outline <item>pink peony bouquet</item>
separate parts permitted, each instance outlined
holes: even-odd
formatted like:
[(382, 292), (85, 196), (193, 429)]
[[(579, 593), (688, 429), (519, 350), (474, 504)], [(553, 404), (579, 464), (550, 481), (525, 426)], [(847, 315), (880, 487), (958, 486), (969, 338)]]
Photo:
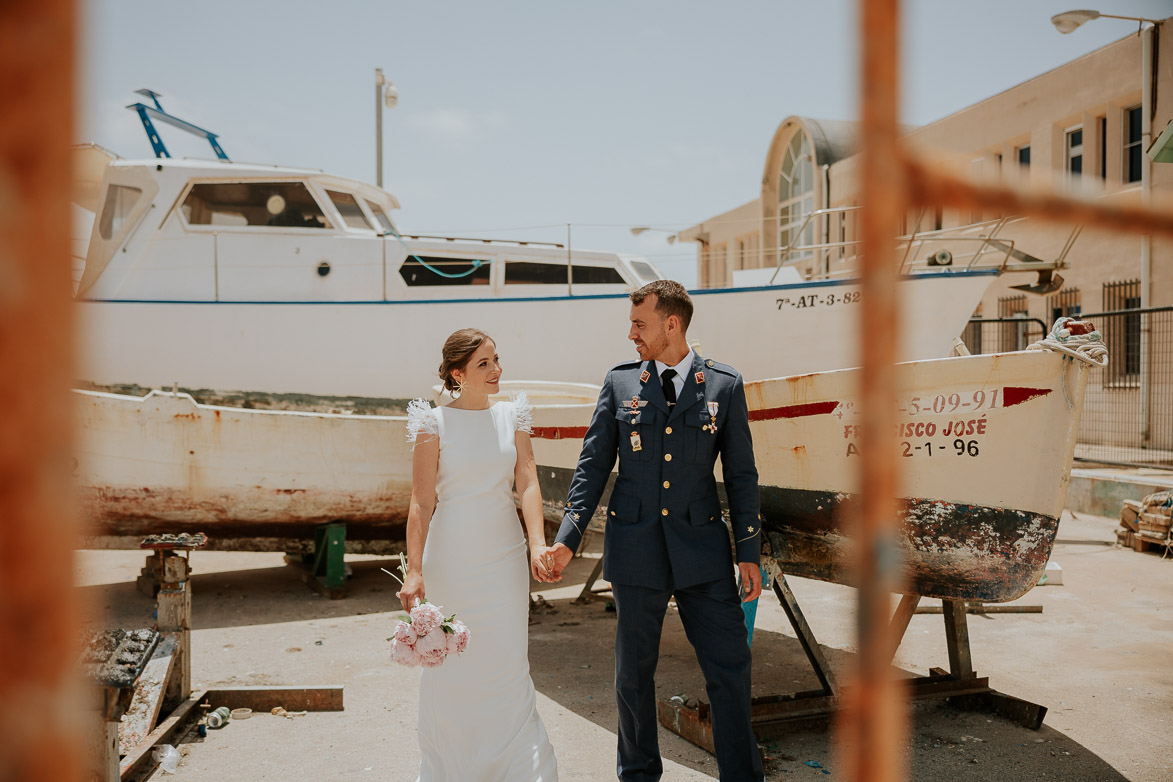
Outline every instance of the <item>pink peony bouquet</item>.
[(399, 664), (411, 667), (437, 667), (443, 663), (446, 655), (463, 652), (467, 647), (470, 634), (468, 628), (453, 615), (445, 618), (438, 607), (425, 601), (416, 604), (412, 609), (409, 616), (399, 621), (390, 640), (390, 649), (392, 660)]
[[(466, 625), (455, 618), (455, 613), (445, 618), (439, 607), (426, 601), (416, 601), (409, 614), (398, 621), (390, 641), (390, 652), (393, 662), (410, 667), (439, 667), (447, 655), (462, 652), (467, 648), (470, 634)], [(406, 575), (406, 562), (401, 554), (400, 572)], [(383, 569), (387, 573), (403, 583), (395, 574)]]

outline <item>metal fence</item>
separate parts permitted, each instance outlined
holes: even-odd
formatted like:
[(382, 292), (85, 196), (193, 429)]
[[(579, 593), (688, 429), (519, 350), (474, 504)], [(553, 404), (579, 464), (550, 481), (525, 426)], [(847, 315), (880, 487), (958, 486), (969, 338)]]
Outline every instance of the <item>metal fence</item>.
[[(1096, 313), (1079, 313), (1080, 318), (1091, 320), (1102, 334), (1109, 351), (1108, 367), (1094, 369), (1088, 382), (1075, 458), (1080, 461), (1141, 467), (1173, 467), (1173, 307), (1118, 309)], [(1024, 317), (1006, 317), (993, 319), (972, 319), (961, 336), (972, 354), (1021, 350), (1047, 333), (1049, 326), (1039, 319)]]

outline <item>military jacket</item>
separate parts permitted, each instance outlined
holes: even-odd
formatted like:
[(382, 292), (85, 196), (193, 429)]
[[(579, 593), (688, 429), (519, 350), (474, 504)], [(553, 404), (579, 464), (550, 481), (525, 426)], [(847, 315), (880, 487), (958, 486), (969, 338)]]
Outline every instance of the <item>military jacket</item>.
[(617, 457), (620, 466), (606, 512), (603, 576), (611, 582), (649, 587), (688, 586), (730, 576), (732, 567), (729, 531), (723, 520), (714, 464), (719, 455), (738, 562), (760, 562), (760, 524), (758, 482), (742, 376), (731, 367), (695, 355), (676, 405), (669, 407), (653, 362), (627, 362), (612, 368), (605, 379), (568, 494), (563, 519), (556, 541), (576, 550), (597, 507)]

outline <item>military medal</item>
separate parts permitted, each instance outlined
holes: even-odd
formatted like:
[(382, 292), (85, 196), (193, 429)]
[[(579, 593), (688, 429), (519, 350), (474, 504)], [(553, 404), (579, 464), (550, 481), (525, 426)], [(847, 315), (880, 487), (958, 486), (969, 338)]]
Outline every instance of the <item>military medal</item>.
[(717, 428), (715, 421), (718, 410), (718, 401), (709, 401), (707, 405), (710, 415), (710, 424), (702, 426), (702, 430), (708, 431), (713, 434), (716, 434)]
[(638, 452), (642, 450), (642, 444), (640, 435), (638, 431), (633, 430), (631, 433), (630, 438), (631, 447), (633, 452)]

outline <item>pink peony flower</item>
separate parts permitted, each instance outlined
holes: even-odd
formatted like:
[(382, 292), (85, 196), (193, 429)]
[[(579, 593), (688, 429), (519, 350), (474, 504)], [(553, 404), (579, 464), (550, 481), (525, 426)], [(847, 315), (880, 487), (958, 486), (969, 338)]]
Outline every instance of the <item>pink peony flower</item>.
[(413, 625), (403, 621), (399, 621), (396, 626), (394, 633), (394, 638), (398, 641), (410, 645), (414, 645), (418, 637), (417, 631)]
[(409, 667), (415, 667), (421, 665), (421, 659), (419, 655), (412, 645), (401, 642), (397, 639), (393, 639), (391, 646), (392, 659), (397, 663)]
[(446, 643), (446, 654), (453, 654), (459, 652), (459, 641), (455, 633), (445, 633)]
[(457, 643), (456, 652), (463, 652), (467, 647), (470, 636), (469, 630), (465, 624), (458, 620), (454, 620), (451, 625), (453, 632), (452, 638), (456, 639)]
[(446, 653), (447, 643), (445, 634), (439, 626), (435, 626), (427, 634), (422, 636), (416, 641), (415, 649), (420, 656), (425, 658), (438, 656), (442, 657)]
[(420, 657), (420, 666), (426, 668), (433, 668), (438, 667), (444, 663), (444, 656), (442, 653), (432, 657)]
[(424, 602), (410, 609), (411, 623), (414, 627), (416, 634), (421, 637), (425, 636), (443, 622), (443, 616), (439, 608), (432, 604)]

